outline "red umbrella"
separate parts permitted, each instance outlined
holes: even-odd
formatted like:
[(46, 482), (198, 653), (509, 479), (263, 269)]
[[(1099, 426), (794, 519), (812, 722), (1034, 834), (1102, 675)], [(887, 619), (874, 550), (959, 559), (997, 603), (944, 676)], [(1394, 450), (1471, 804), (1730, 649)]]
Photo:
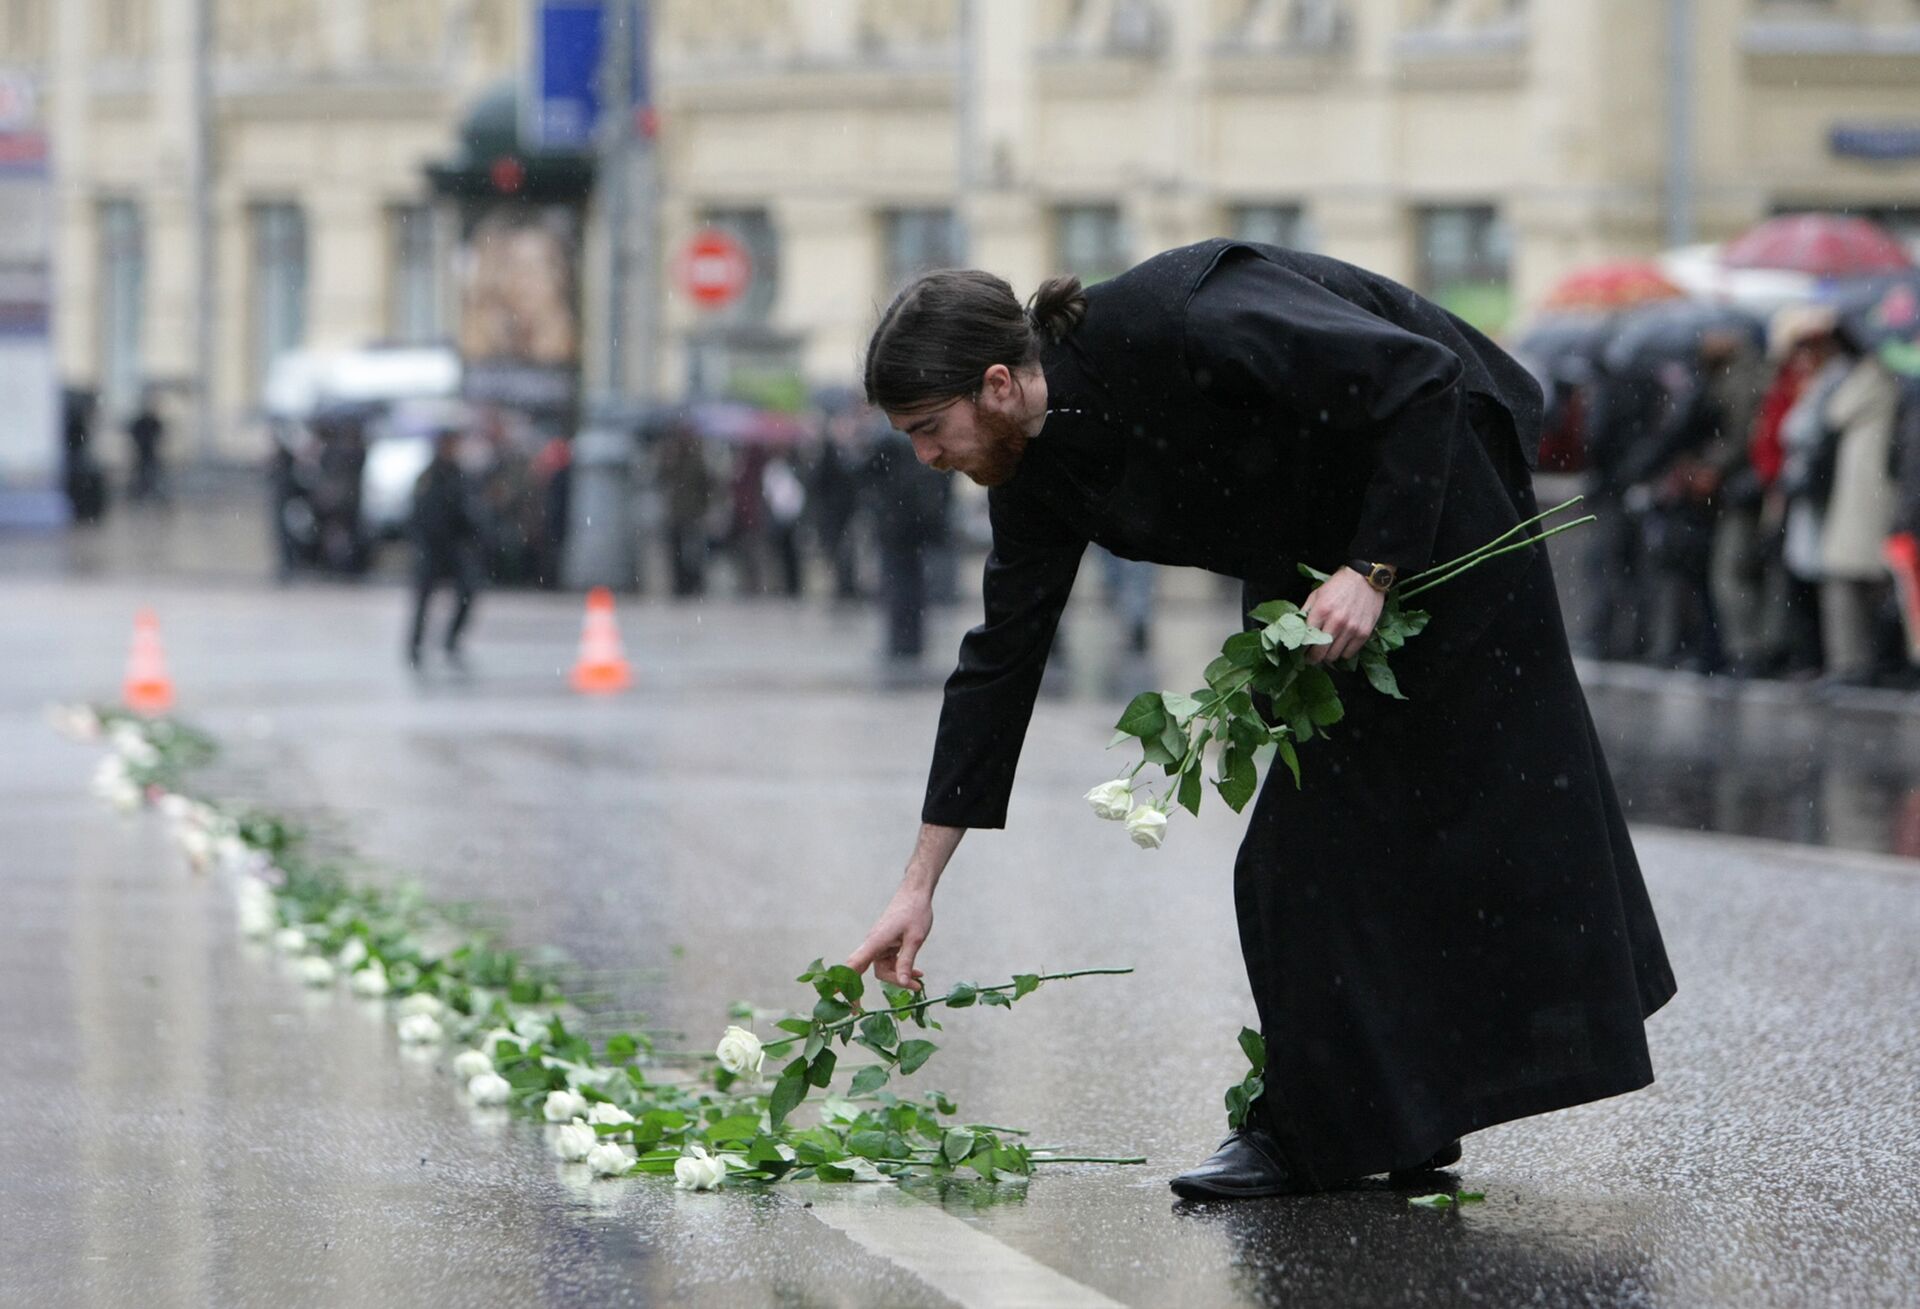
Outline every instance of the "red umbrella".
[(1640, 260), (1621, 260), (1586, 266), (1567, 274), (1549, 291), (1542, 303), (1543, 308), (1554, 310), (1593, 310), (1606, 312), (1648, 302), (1683, 297), (1684, 291), (1669, 280), (1654, 262)]
[(1808, 213), (1778, 217), (1762, 223), (1724, 246), (1721, 263), (1730, 268), (1763, 268), (1796, 271), (1816, 276), (1853, 276), (1911, 268), (1914, 261), (1899, 240), (1879, 226), (1862, 218), (1823, 213)]

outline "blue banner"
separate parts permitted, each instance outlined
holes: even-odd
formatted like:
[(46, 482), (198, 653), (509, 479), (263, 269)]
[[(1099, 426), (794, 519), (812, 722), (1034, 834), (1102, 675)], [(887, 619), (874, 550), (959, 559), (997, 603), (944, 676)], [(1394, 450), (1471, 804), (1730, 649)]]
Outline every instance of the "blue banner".
[(592, 149), (601, 106), (599, 89), (605, 14), (599, 0), (536, 0), (532, 36), (532, 65), (524, 137), (534, 150), (584, 151)]

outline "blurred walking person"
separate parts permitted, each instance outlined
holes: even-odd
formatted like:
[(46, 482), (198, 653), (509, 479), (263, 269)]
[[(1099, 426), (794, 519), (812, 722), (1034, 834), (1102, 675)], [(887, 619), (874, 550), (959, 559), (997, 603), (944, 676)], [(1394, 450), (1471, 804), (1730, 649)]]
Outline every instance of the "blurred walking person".
[(1819, 673), (1824, 661), (1820, 591), (1823, 575), (1822, 540), (1838, 439), (1826, 422), (1827, 402), (1851, 369), (1850, 356), (1840, 347), (1831, 310), (1814, 309), (1793, 329), (1798, 335), (1794, 347), (1809, 378), (1780, 426), (1783, 457), (1778, 493), (1784, 506), (1783, 562), (1787, 578), (1785, 672), (1796, 677)]
[(788, 598), (800, 598), (804, 591), (804, 570), (799, 545), (800, 524), (806, 505), (806, 491), (788, 456), (783, 453), (770, 456), (762, 472), (762, 496), (766, 511), (767, 535), (769, 552), (778, 566), (781, 593)]
[(130, 479), (128, 497), (130, 501), (142, 503), (164, 498), (162, 447), (166, 434), (164, 422), (157, 411), (154, 397), (150, 391), (142, 395), (140, 407), (125, 428), (133, 449), (134, 463)]
[(1870, 684), (1876, 672), (1876, 641), (1889, 584), (1882, 546), (1893, 529), (1898, 491), (1892, 475), (1892, 442), (1899, 397), (1898, 383), (1876, 357), (1864, 354), (1853, 363), (1826, 403), (1825, 422), (1835, 435), (1832, 490), (1820, 539), (1822, 575), (1820, 605), (1826, 672), (1831, 681), (1846, 684)]
[(916, 676), (924, 649), (925, 613), (928, 601), (928, 552), (944, 525), (948, 492), (947, 478), (917, 461), (911, 441), (901, 432), (890, 430), (875, 441), (868, 466), (881, 566), (882, 601), (885, 612), (884, 674), (889, 681), (908, 682)]
[(665, 431), (659, 435), (655, 464), (656, 479), (665, 499), (665, 543), (670, 563), (672, 594), (680, 599), (704, 594), (709, 546), (707, 519), (713, 500), (714, 483), (700, 439), (690, 423), (682, 415), (667, 419)]
[(862, 407), (851, 398), (829, 406), (822, 446), (811, 479), (811, 499), (820, 552), (832, 569), (834, 598), (839, 601), (857, 600), (862, 594), (859, 563), (859, 516), (863, 470), (866, 459)]
[(420, 669), (429, 605), (434, 592), (444, 583), (453, 586), (454, 608), (441, 642), (448, 664), (462, 672), (466, 666), (459, 647), (480, 584), (484, 529), (472, 486), (459, 461), (460, 437), (457, 432), (444, 431), (436, 435), (433, 458), (416, 483), (408, 528), (416, 550), (413, 616), (407, 651), (409, 666)]

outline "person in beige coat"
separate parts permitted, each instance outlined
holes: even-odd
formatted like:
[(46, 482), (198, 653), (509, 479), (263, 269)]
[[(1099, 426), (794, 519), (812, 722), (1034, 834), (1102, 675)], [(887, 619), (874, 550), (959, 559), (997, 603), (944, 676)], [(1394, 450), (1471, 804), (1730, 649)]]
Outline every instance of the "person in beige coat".
[(1874, 671), (1874, 625), (1889, 577), (1880, 552), (1896, 513), (1897, 487), (1890, 473), (1890, 449), (1898, 400), (1898, 386), (1892, 375), (1871, 355), (1858, 360), (1826, 402), (1825, 420), (1831, 430), (1838, 433), (1832, 487), (1821, 532), (1821, 611), (1827, 676), (1841, 681), (1867, 681)]

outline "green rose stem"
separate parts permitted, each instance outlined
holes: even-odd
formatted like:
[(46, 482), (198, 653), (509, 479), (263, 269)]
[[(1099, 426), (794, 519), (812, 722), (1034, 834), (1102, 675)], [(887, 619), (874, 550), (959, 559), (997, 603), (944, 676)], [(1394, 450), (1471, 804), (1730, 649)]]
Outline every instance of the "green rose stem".
[(1409, 599), (1446, 582), (1493, 558), (1515, 551), (1528, 548), (1557, 534), (1598, 521), (1595, 515), (1588, 515), (1579, 519), (1557, 526), (1538, 535), (1497, 549), (1490, 549), (1471, 557), (1470, 561), (1430, 581), (1421, 582), (1400, 594), (1403, 600)]
[[(894, 1015), (909, 1014), (949, 1002), (949, 993), (891, 1008), (868, 1011), (857, 1011), (846, 1018), (822, 1025), (817, 1035), (828, 1036), (875, 1015)], [(1040, 982), (1098, 975), (1127, 975), (1135, 970), (1130, 968), (1095, 968), (1037, 976)], [(797, 1042), (803, 1043), (811, 1038), (796, 1034), (763, 1043), (763, 1048), (770, 1052), (788, 1047)], [(973, 988), (976, 994), (1015, 990), (1018, 984), (1010, 982), (1005, 984)]]

